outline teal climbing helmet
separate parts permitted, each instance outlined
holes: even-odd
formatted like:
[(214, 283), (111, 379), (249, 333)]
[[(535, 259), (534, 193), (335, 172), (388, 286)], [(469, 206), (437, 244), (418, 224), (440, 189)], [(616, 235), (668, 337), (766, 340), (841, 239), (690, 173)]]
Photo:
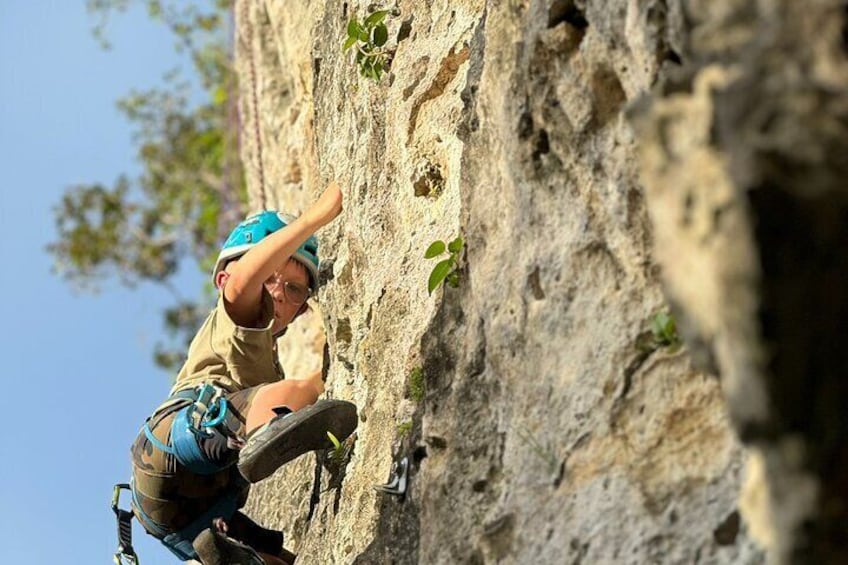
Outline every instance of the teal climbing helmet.
[[(241, 256), (257, 243), (267, 236), (287, 226), (294, 218), (273, 210), (266, 210), (250, 216), (236, 226), (224, 243), (213, 270), (213, 285), (217, 273), (223, 269), (227, 262)], [(317, 255), (318, 245), (317, 239), (311, 235), (295, 252), (292, 258), (297, 260), (305, 266), (310, 277), (310, 283), (313, 289), (317, 289), (319, 260)]]

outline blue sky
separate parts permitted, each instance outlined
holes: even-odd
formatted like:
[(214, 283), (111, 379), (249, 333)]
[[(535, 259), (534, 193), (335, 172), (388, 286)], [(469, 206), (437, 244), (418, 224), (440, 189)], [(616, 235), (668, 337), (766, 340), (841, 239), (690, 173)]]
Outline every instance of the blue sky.
[[(116, 110), (115, 101), (134, 87), (145, 88), (161, 84), (161, 75), (179, 62), (170, 36), (138, 10), (112, 20), (109, 35), (115, 48), (103, 52), (90, 33), (93, 21), (85, 11), (85, 0), (0, 0), (0, 246), (4, 267), (0, 282), (0, 350), (6, 399), (2, 406), (0, 484), (0, 563), (108, 563), (117, 545), (114, 517), (109, 508), (112, 485), (129, 479), (128, 447), (147, 414), (166, 395), (171, 377), (152, 364), (152, 349), (161, 332), (160, 311), (172, 301), (166, 290), (147, 285), (132, 291), (108, 283), (97, 296), (77, 294), (50, 272), (51, 259), (43, 249), (55, 235), (51, 208), (68, 185), (98, 181), (110, 184), (121, 173), (137, 173), (130, 126)], [(149, 565), (177, 561), (135, 524), (134, 535), (142, 563)], [(185, 297), (199, 297), (201, 274), (183, 273), (178, 283)]]

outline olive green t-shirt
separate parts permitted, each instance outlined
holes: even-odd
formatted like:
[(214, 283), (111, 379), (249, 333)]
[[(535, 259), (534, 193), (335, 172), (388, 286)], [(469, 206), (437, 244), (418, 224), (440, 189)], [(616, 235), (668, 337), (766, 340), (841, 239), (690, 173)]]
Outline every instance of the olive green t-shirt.
[(272, 331), (274, 307), (272, 297), (263, 289), (260, 323), (257, 328), (247, 328), (239, 326), (231, 319), (225, 308), (223, 296), (219, 296), (216, 306), (209, 315), (190, 344), (186, 362), (181, 369), (170, 394), (205, 383), (214, 384), (230, 392), (235, 392), (247, 388), (280, 380), (284, 377), (277, 361)]

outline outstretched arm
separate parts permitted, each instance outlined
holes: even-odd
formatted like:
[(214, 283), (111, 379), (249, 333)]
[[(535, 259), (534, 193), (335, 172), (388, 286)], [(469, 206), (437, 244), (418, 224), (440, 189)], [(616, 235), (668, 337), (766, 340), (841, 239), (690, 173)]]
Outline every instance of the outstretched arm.
[(266, 237), (248, 251), (228, 268), (229, 275), (223, 290), (228, 312), (234, 321), (240, 325), (250, 326), (259, 318), (261, 306), (262, 285), (276, 271), (281, 269), (298, 248), (302, 244), (315, 232), (338, 216), (342, 209), (342, 193), (337, 183), (331, 182), (315, 203), (300, 217), (284, 228)]

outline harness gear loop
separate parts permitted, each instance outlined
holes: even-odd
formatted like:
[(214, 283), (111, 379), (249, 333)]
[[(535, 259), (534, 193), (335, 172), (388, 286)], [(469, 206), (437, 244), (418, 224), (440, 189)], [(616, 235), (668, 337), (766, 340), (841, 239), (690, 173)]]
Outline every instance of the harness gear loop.
[(123, 510), (118, 507), (121, 489), (130, 490), (130, 485), (125, 483), (119, 483), (114, 486), (111, 508), (116, 514), (118, 530), (118, 548), (113, 557), (113, 561), (115, 565), (123, 565), (125, 558), (127, 563), (134, 565), (139, 565), (139, 560), (132, 545), (132, 526), (131, 522), (133, 515), (132, 511)]
[(195, 473), (205, 475), (217, 473), (230, 465), (222, 466), (209, 460), (201, 448), (200, 440), (213, 437), (216, 430), (226, 437), (234, 437), (239, 424), (237, 415), (231, 409), (222, 389), (207, 383), (192, 389), (177, 392), (173, 397), (185, 399), (188, 404), (178, 409), (171, 426), (169, 446), (156, 438), (150, 427), (150, 419), (144, 424), (144, 432), (148, 440), (158, 449), (175, 457), (179, 463)]

